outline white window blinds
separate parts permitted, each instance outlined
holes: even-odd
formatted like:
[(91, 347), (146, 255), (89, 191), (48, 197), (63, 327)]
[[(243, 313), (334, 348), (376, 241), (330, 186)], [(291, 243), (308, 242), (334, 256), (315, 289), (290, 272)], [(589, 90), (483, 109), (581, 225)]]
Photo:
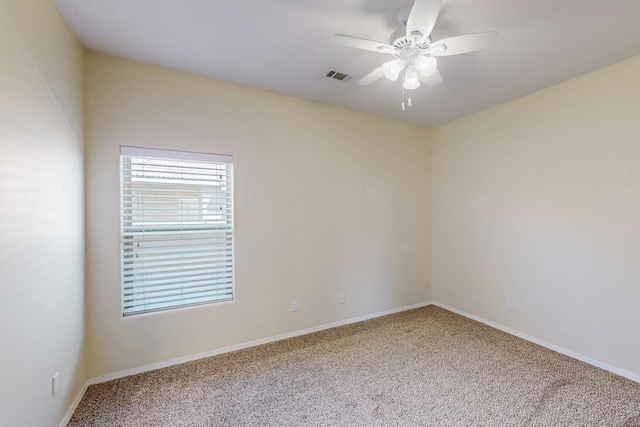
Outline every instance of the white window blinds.
[(231, 156), (224, 156), (122, 146), (121, 151), (121, 243), (123, 315), (127, 315), (233, 299), (233, 165)]

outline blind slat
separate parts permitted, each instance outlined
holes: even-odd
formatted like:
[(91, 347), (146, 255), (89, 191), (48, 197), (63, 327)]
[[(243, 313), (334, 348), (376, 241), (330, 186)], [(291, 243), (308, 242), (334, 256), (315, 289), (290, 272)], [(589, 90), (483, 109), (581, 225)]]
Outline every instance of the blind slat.
[[(204, 304), (211, 302), (221, 302), (233, 300), (233, 292), (220, 292), (208, 295), (204, 297), (182, 298), (175, 300), (170, 300), (166, 302), (153, 303), (148, 303), (136, 306), (136, 314), (147, 313), (177, 307), (186, 307)], [(125, 311), (129, 311), (134, 305), (124, 305)]]
[[(208, 234), (218, 233), (219, 234), (224, 233), (230, 235), (232, 234), (232, 224), (213, 224), (183, 225), (180, 227), (170, 224), (164, 226), (161, 224), (153, 224), (146, 227), (142, 226), (134, 226), (124, 227), (123, 238), (128, 238), (132, 240), (143, 240), (147, 236), (163, 236), (180, 235), (193, 234), (191, 235), (204, 234), (203, 231), (208, 231)], [(192, 237), (197, 240), (197, 235)]]
[[(175, 270), (171, 272), (146, 273), (142, 272), (135, 274), (130, 274), (125, 277), (125, 288), (131, 283), (135, 287), (141, 287), (157, 285), (172, 285), (178, 283), (182, 290), (187, 284), (202, 281), (209, 281), (212, 277), (219, 278), (224, 275), (229, 278), (232, 271), (230, 266), (226, 265), (219, 268), (190, 270), (186, 271)], [(144, 285), (136, 284), (144, 281)]]
[(181, 288), (175, 287), (171, 288), (166, 286), (150, 286), (143, 289), (133, 288), (132, 289), (126, 288), (125, 297), (128, 300), (140, 299), (142, 297), (149, 299), (150, 298), (156, 298), (162, 296), (175, 296), (184, 295), (189, 292), (196, 292), (228, 290), (230, 282), (230, 277), (225, 280), (221, 280), (214, 282), (203, 282), (195, 284), (186, 291)]

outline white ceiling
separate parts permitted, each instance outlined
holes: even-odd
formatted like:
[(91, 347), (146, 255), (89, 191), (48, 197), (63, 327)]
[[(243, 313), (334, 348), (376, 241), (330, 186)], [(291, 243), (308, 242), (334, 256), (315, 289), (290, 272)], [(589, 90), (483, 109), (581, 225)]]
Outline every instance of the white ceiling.
[[(400, 28), (396, 18), (397, 8), (412, 1), (403, 0), (53, 0), (84, 47), (92, 51), (180, 70), (253, 87), (427, 126), (434, 126), (541, 89), (640, 53), (640, 0), (445, 0), (432, 36), (434, 40), (456, 35), (496, 30), (499, 40), (490, 49), (462, 55), (439, 58), (438, 67), (444, 79), (441, 85), (433, 87), (422, 86), (413, 93), (413, 107), (402, 113), (401, 108), (401, 83), (382, 79), (366, 87), (357, 85), (358, 79), (391, 58), (387, 55), (345, 47), (331, 41), (332, 34), (341, 33), (388, 43), (391, 35)], [(355, 75), (350, 82), (342, 82), (322, 77), (331, 68)]]

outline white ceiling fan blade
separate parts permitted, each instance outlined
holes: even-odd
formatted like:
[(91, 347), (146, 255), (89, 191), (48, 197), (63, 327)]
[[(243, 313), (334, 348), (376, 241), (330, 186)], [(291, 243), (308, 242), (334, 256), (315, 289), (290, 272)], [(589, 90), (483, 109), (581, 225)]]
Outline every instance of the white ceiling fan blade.
[(356, 48), (366, 50), (372, 51), (380, 53), (389, 53), (393, 52), (394, 48), (387, 44), (375, 41), (354, 37), (342, 34), (335, 34), (332, 38), (334, 42), (347, 46)]
[(424, 38), (430, 35), (435, 25), (442, 4), (442, 0), (415, 0), (406, 24), (406, 36), (410, 41), (412, 38), (412, 33), (416, 31), (420, 32)]
[(425, 77), (419, 73), (418, 74), (419, 80), (423, 83), (429, 86), (435, 86), (441, 83), (442, 83), (443, 79), (441, 75), (437, 69), (430, 76), (426, 77)]
[(362, 79), (357, 83), (362, 86), (368, 85), (376, 81), (384, 76), (383, 66), (381, 66), (376, 68), (362, 78)]
[(497, 32), (487, 32), (483, 33), (470, 34), (446, 38), (438, 41), (431, 44), (427, 50), (428, 53), (433, 56), (448, 56), (461, 54), (484, 49), (492, 45), (497, 40)]

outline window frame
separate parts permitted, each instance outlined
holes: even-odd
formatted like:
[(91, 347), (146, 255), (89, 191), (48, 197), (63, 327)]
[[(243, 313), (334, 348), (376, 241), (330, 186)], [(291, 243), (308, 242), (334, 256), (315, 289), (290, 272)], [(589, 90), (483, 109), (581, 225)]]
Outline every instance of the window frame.
[[(120, 146), (120, 265), (121, 316), (125, 318), (145, 314), (169, 311), (219, 303), (235, 301), (235, 238), (234, 167), (233, 156), (151, 148)], [(215, 194), (216, 207), (227, 212), (217, 215), (208, 209)], [(171, 260), (164, 261), (156, 252), (171, 251)], [(196, 200), (197, 208), (185, 205), (182, 199)], [(150, 218), (159, 221), (158, 217), (166, 223), (144, 221)], [(146, 299), (147, 284), (153, 295)], [(195, 281), (208, 281), (196, 286)], [(132, 166), (132, 158), (137, 160), (136, 166)], [(171, 248), (157, 250), (159, 246)], [(140, 254), (144, 260), (138, 262)], [(154, 266), (146, 268), (145, 263)], [(163, 302), (161, 298), (172, 299)]]

